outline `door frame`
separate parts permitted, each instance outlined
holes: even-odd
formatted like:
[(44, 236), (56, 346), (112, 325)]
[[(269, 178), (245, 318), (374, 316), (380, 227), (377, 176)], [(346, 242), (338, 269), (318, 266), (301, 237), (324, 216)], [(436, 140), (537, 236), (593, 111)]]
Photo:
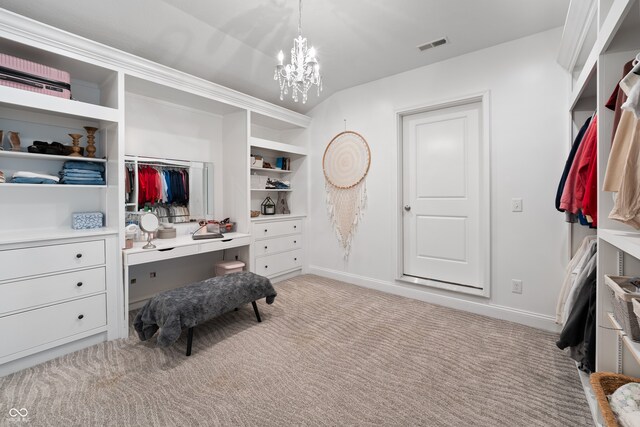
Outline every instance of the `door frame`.
[[(396, 281), (404, 282), (489, 298), (491, 289), (491, 177), (490, 100), (490, 91), (487, 91), (449, 99), (429, 102), (421, 105), (396, 109), (397, 159), (397, 192), (396, 209), (394, 209), (397, 236), (395, 248), (396, 256)], [(479, 251), (481, 255), (480, 266), (484, 285), (482, 289), (404, 275), (404, 240), (403, 219), (404, 191), (403, 179), (404, 175), (403, 154), (403, 118), (409, 115), (469, 104), (480, 102), (482, 115), (480, 122), (482, 128), (480, 137), (482, 145), (480, 172), (483, 182), (480, 189), (480, 215), (479, 222), (481, 247)]]

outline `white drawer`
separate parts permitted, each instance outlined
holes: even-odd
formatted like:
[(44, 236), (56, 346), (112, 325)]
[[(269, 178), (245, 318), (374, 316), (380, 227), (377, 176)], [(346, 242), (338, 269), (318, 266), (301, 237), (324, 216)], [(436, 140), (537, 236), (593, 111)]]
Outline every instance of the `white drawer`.
[(0, 251), (0, 280), (4, 280), (75, 269), (105, 264), (105, 249), (104, 240), (95, 241), (17, 249)]
[(0, 337), (3, 337), (0, 349), (0, 358), (22, 351), (56, 341), (60, 339), (85, 332), (106, 325), (106, 295), (98, 295), (25, 312), (0, 318)]
[(105, 290), (105, 267), (73, 272), (7, 283), (0, 285), (0, 315), (7, 313), (32, 307), (78, 297)]
[(292, 236), (277, 237), (258, 241), (254, 243), (255, 256), (262, 256), (290, 250), (298, 249), (302, 247), (302, 235), (290, 235)]
[(271, 222), (255, 223), (253, 226), (254, 235), (256, 239), (259, 239), (267, 237), (273, 237), (297, 233), (302, 233), (302, 219), (297, 219), (293, 220)]
[(199, 251), (198, 245), (194, 244), (187, 246), (181, 246), (158, 249), (152, 249), (145, 252), (127, 253), (125, 250), (125, 255), (127, 258), (127, 265), (133, 265), (158, 261), (197, 254)]
[(263, 276), (272, 277), (280, 273), (302, 267), (302, 249), (271, 255), (260, 257), (256, 257), (256, 264), (255, 273)]

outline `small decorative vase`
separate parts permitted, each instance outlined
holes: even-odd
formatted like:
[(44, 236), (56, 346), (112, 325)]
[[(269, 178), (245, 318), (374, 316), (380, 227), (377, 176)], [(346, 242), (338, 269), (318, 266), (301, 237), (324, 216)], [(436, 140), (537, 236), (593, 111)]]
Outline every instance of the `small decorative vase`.
[(80, 139), (84, 136), (81, 134), (70, 134), (68, 135), (72, 138), (72, 142), (73, 146), (71, 147), (72, 153), (67, 156), (79, 157), (82, 157), (80, 153), (80, 146), (79, 148)]
[(93, 158), (95, 158), (96, 147), (95, 146), (95, 134), (98, 130), (98, 128), (86, 126), (83, 128), (86, 130), (87, 134), (87, 138), (86, 157)]
[(19, 134), (20, 133), (11, 131), (8, 133), (10, 144), (11, 142), (12, 151), (20, 151), (20, 143), (21, 145)]

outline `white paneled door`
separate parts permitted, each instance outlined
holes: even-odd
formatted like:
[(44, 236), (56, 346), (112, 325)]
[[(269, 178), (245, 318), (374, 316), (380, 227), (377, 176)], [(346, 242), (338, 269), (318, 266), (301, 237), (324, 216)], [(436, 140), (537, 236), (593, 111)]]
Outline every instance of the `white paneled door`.
[(489, 256), (483, 248), (488, 247), (483, 240), (489, 236), (481, 228), (489, 226), (488, 217), (483, 211), (488, 194), (483, 194), (488, 179), (483, 162), (486, 157), (482, 126), (482, 102), (473, 102), (467, 104), (403, 116), (403, 241), (404, 275), (468, 288), (485, 289), (485, 267)]

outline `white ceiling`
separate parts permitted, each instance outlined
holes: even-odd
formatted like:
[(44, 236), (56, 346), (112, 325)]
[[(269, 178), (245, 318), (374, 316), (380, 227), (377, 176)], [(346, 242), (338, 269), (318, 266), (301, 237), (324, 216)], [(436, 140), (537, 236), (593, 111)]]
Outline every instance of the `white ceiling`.
[[(302, 22), (303, 34), (317, 50), (324, 81), (324, 90), (319, 99), (313, 91), (306, 105), (286, 99), (280, 102), (278, 84), (272, 79), (276, 53), (281, 49), (288, 55), (297, 32), (298, 0), (66, 0), (46, 1), (0, 0), (1, 7), (77, 34), (286, 107), (304, 113), (336, 91), (563, 25), (570, 0), (304, 0)], [(449, 44), (421, 53), (415, 46), (443, 37), (449, 38)]]

